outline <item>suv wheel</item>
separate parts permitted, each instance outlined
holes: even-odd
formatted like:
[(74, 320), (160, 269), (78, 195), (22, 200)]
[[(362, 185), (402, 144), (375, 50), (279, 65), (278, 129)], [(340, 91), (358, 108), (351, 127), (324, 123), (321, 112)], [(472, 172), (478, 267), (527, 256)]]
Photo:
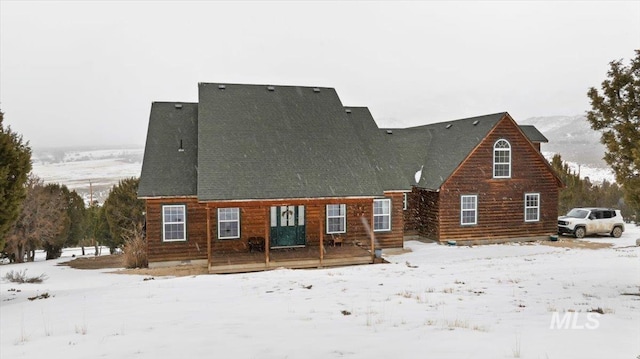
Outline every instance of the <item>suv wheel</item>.
[(585, 236), (586, 232), (584, 227), (578, 227), (577, 229), (576, 227), (574, 234), (576, 238), (583, 238)]
[(620, 238), (622, 234), (622, 229), (619, 227), (614, 227), (614, 228), (611, 233), (611, 236), (616, 238)]

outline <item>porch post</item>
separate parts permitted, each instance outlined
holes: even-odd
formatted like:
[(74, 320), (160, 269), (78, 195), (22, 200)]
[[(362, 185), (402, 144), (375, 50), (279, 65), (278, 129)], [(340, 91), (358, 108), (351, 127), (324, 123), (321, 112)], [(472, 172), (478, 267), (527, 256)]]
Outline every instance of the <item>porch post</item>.
[(320, 242), (319, 246), (320, 250), (320, 266), (324, 265), (323, 264), (324, 252), (324, 225), (322, 218), (321, 218), (319, 222), (320, 234), (319, 236)]
[(375, 261), (375, 238), (373, 222), (374, 223), (373, 217), (373, 213), (372, 212), (372, 217), (371, 226), (369, 226), (370, 236), (370, 241), (371, 259), (371, 263), (374, 263)]
[(206, 217), (207, 237), (207, 256), (208, 270), (210, 270), (212, 258), (211, 247), (211, 239), (210, 218), (210, 209), (208, 205), (208, 203), (206, 207), (206, 211), (207, 219)]
[(270, 259), (270, 217), (271, 213), (270, 212), (270, 207), (266, 206), (265, 227), (265, 264), (268, 268), (269, 265)]

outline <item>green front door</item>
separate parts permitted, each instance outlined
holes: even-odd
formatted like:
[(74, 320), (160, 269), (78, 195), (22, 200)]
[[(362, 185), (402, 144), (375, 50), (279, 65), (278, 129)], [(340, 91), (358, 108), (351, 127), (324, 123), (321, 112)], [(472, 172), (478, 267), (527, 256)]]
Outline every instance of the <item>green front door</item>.
[(304, 246), (306, 243), (305, 234), (305, 210), (304, 206), (273, 206), (270, 213), (271, 217), (271, 235), (270, 239), (271, 247), (287, 247)]

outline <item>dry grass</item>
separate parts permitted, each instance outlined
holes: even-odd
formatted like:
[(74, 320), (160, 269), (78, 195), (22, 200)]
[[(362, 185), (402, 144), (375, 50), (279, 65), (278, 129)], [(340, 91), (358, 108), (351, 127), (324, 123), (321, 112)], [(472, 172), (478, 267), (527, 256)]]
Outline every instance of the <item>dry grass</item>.
[(151, 276), (174, 276), (178, 277), (183, 276), (190, 276), (208, 274), (208, 269), (206, 265), (182, 265), (178, 266), (167, 267), (153, 268), (144, 268), (128, 269), (114, 272), (120, 274), (129, 274)]
[[(151, 276), (191, 276), (195, 275), (208, 274), (208, 269), (206, 265), (182, 265), (178, 266), (155, 268), (147, 268), (127, 269), (119, 270), (112, 273), (120, 274), (129, 274)], [(99, 269), (122, 268), (126, 267), (124, 262), (125, 256), (122, 254), (109, 255), (94, 257), (89, 257), (77, 258), (68, 262), (61, 263), (61, 265), (66, 265), (76, 269)]]
[(146, 248), (146, 243), (145, 239), (141, 236), (136, 236), (129, 239), (125, 242), (124, 249), (124, 261), (125, 267), (130, 268), (145, 268), (148, 266), (148, 262)]
[(542, 241), (539, 243), (546, 245), (554, 247), (566, 248), (577, 249), (598, 249), (609, 248), (613, 246), (613, 243), (602, 243), (592, 242), (582, 239), (579, 240), (571, 237), (566, 237), (560, 236), (558, 240), (554, 242), (550, 241)]
[(96, 269), (117, 268), (121, 268), (125, 267), (124, 262), (124, 256), (121, 254), (112, 254), (103, 256), (87, 257), (77, 258), (67, 262), (60, 263), (60, 265), (64, 265), (69, 266), (76, 269)]

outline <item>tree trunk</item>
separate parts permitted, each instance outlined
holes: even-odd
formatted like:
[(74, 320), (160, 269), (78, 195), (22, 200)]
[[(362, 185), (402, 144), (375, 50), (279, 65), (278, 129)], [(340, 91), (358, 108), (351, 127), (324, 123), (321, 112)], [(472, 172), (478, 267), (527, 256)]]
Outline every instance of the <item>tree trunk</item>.
[(25, 255), (24, 246), (21, 244), (16, 244), (15, 255), (15, 262), (18, 263), (24, 263), (24, 259)]

